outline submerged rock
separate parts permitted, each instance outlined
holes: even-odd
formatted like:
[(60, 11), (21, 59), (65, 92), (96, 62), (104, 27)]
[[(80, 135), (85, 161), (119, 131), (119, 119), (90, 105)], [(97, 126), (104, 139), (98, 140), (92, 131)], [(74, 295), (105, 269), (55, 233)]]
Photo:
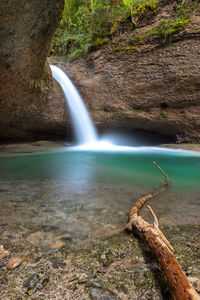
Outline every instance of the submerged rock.
[(0, 245), (0, 259), (2, 259), (7, 258), (11, 256), (11, 252), (9, 251), (4, 249), (3, 245)]
[(89, 293), (91, 300), (116, 300), (120, 299), (114, 294), (116, 293), (111, 292), (111, 291), (98, 288), (91, 288)]
[(58, 240), (54, 242), (50, 245), (51, 250), (52, 249), (57, 249), (63, 246), (64, 244), (65, 243), (61, 240)]
[[(32, 244), (29, 245), (24, 239), (11, 240), (15, 246), (16, 255), (26, 250), (28, 246), (31, 253), (33, 263), (12, 272), (2, 269), (0, 273), (0, 281), (4, 293), (1, 299), (16, 299), (16, 295), (22, 299), (26, 299), (29, 296), (34, 299), (40, 300), (49, 298), (60, 300), (66, 299), (75, 300), (119, 300), (142, 299), (147, 300), (151, 299), (160, 300), (166, 299), (171, 300), (170, 296), (165, 283), (155, 261), (142, 241), (131, 235), (118, 234), (111, 237), (100, 240), (94, 244), (90, 244), (86, 247), (82, 248), (75, 246), (72, 242), (54, 251), (49, 251), (49, 247), (45, 248), (36, 247)], [(176, 256), (184, 270), (190, 273), (189, 279), (197, 290), (199, 289), (199, 284), (198, 280), (200, 272), (199, 255), (199, 238), (200, 226), (179, 226), (162, 229), (165, 235), (176, 249)], [(103, 272), (99, 272), (104, 262), (99, 258), (102, 253), (112, 255), (112, 262)], [(55, 268), (53, 263), (61, 263), (61, 267)], [(41, 260), (36, 260), (37, 256)], [(62, 268), (62, 263), (66, 264)]]
[(38, 282), (37, 282), (34, 288), (34, 292), (39, 291), (37, 290), (42, 290), (47, 284), (49, 281), (49, 276), (45, 276)]
[(17, 268), (22, 264), (23, 260), (22, 258), (18, 257), (14, 257), (12, 258), (8, 261), (7, 266), (6, 266), (8, 270), (13, 270)]
[(23, 286), (24, 287), (33, 288), (35, 285), (39, 280), (39, 275), (36, 273), (31, 275), (24, 281)]

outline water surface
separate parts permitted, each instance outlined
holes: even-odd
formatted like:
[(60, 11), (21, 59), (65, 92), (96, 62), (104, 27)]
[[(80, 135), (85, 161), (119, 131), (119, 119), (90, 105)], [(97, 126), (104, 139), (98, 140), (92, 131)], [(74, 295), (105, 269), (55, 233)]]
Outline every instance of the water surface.
[[(153, 149), (147, 149), (131, 151), (79, 151), (71, 149), (54, 152), (24, 155), (12, 155), (0, 157), (0, 202), (1, 206), (0, 219), (0, 226), (4, 228), (14, 224), (19, 227), (28, 228), (33, 232), (42, 229), (55, 235), (68, 232), (74, 240), (81, 240), (92, 239), (120, 231), (126, 223), (129, 209), (137, 198), (151, 191), (158, 185), (162, 175), (153, 164), (154, 160), (168, 173), (172, 180), (170, 190), (151, 200), (150, 204), (158, 216), (161, 226), (185, 224), (200, 224), (200, 198), (199, 193), (200, 171), (200, 155), (193, 153), (174, 151), (164, 151)], [(146, 220), (151, 221), (151, 217), (146, 207), (141, 212)], [(27, 236), (31, 235), (28, 229)]]

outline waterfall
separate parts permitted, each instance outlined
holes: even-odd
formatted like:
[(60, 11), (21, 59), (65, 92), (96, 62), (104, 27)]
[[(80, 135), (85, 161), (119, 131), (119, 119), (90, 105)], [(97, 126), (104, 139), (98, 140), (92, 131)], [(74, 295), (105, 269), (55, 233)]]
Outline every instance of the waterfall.
[[(63, 90), (68, 106), (72, 121), (75, 136), (79, 145), (75, 147), (71, 147), (71, 149), (76, 150), (83, 150), (90, 151), (88, 150), (101, 151), (139, 151), (139, 149), (145, 151), (149, 151), (149, 149), (157, 151), (166, 151), (166, 148), (148, 147), (137, 147), (123, 146), (117, 145), (113, 142), (111, 138), (105, 138), (101, 140), (98, 140), (96, 130), (89, 115), (86, 107), (82, 99), (77, 90), (71, 81), (65, 73), (59, 68), (55, 66), (50, 65), (53, 77), (59, 83)], [(167, 151), (175, 151), (177, 150), (167, 149)]]
[(75, 136), (79, 145), (95, 143), (97, 140), (97, 135), (96, 130), (91, 120), (85, 105), (82, 99), (77, 90), (71, 81), (65, 73), (59, 68), (55, 66), (51, 65), (50, 66), (54, 79), (59, 83), (63, 90), (68, 106), (72, 121)]

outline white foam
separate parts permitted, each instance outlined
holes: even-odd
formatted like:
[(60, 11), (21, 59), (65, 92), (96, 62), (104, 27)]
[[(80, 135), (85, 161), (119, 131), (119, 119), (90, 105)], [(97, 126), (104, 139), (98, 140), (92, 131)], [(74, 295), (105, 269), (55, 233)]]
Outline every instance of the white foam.
[(160, 153), (158, 152), (167, 153), (176, 153), (184, 155), (192, 155), (199, 156), (200, 154), (200, 153), (194, 151), (190, 151), (182, 149), (174, 149), (162, 147), (143, 146), (135, 147), (125, 146), (121, 146), (115, 145), (110, 142), (106, 140), (101, 140), (103, 141), (96, 141), (98, 142), (84, 144), (67, 148), (68, 150), (77, 151), (85, 151), (106, 152), (147, 152), (149, 153), (154, 152)]

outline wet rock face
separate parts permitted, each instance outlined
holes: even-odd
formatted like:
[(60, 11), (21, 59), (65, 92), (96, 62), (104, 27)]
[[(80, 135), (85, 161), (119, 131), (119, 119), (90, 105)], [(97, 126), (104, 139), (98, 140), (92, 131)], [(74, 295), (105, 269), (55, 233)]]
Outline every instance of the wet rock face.
[[(68, 73), (81, 92), (95, 123), (99, 130), (116, 130), (120, 129), (153, 131), (172, 136), (181, 136), (185, 139), (200, 140), (200, 79), (199, 72), (200, 68), (199, 53), (199, 16), (192, 16), (190, 25), (185, 32), (178, 33), (175, 38), (166, 45), (156, 39), (151, 39), (141, 45), (137, 45), (133, 50), (124, 50), (116, 51), (109, 44), (103, 48), (90, 54), (87, 59), (82, 59), (75, 62), (62, 64), (62, 69)], [(58, 24), (62, 11), (64, 0), (25, 0), (2, 0), (0, 16), (0, 137), (21, 138), (45, 138), (65, 135), (66, 129), (66, 111), (64, 98), (59, 86), (51, 79), (49, 66), (45, 62), (51, 38)], [(159, 23), (162, 18), (169, 18), (174, 12), (170, 3), (175, 1), (162, 1), (162, 6), (159, 15), (155, 16), (150, 25), (145, 25), (128, 34), (135, 34), (139, 37)], [(118, 39), (126, 39), (128, 35), (125, 31)], [(69, 121), (66, 134), (71, 135)], [(165, 7), (169, 4), (169, 8)]]
[(154, 35), (153, 32), (163, 18), (169, 20), (177, 20), (177, 1), (173, 0), (169, 1), (159, 1), (159, 11), (148, 19), (148, 14), (137, 20), (136, 28), (124, 28), (120, 33), (113, 36), (107, 45), (95, 52), (91, 53), (87, 60), (80, 60), (63, 66), (64, 70), (74, 79), (90, 109), (94, 121), (99, 129), (117, 129), (140, 130), (156, 132), (174, 137), (178, 135), (185, 140), (200, 140), (200, 79), (199, 72), (200, 68), (199, 31), (200, 23), (199, 19), (200, 5), (188, 15), (187, 26), (176, 31), (172, 34), (167, 33)]
[(100, 49), (98, 52), (91, 54), (90, 59), (71, 64), (63, 65), (64, 70), (68, 72), (72, 77), (76, 79), (76, 83), (88, 105), (95, 123), (99, 129), (113, 128), (139, 129), (158, 132), (163, 134), (174, 135), (180, 134), (183, 136), (198, 140), (200, 139), (200, 78), (199, 74), (200, 64), (198, 58), (200, 51), (198, 48), (199, 40), (194, 38), (183, 39), (164, 47), (156, 47), (152, 44), (141, 46), (138, 51), (123, 51), (117, 52), (109, 48)]
[(64, 101), (59, 88), (53, 81), (50, 75), (50, 69), (45, 63), (51, 38), (59, 22), (64, 4), (64, 0), (49, 0), (39, 1), (23, 0), (19, 1), (15, 0), (1, 0), (0, 23), (0, 38), (1, 42), (0, 49), (0, 83), (1, 87), (0, 92), (0, 136), (11, 137), (33, 137), (36, 135), (48, 134), (52, 131), (56, 132), (63, 131), (65, 121), (64, 110)]

